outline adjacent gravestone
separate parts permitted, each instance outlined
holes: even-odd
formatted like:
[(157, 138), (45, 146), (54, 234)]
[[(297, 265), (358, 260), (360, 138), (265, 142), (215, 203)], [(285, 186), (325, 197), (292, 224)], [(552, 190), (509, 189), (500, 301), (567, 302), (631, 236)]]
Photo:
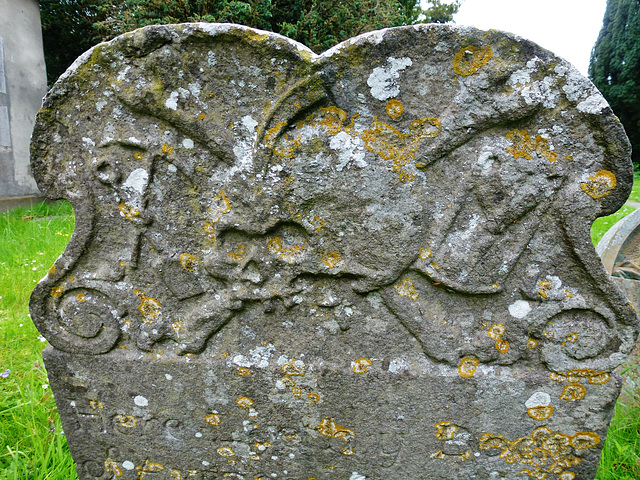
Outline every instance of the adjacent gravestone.
[(0, 3), (0, 210), (32, 202), (39, 193), (29, 167), (29, 145), (35, 117), (47, 88), (39, 8), (37, 0), (5, 0)]
[(37, 120), (32, 162), (40, 188), (50, 197), (70, 199), (76, 210), (76, 230), (66, 251), (34, 290), (31, 302), (32, 319), (49, 342), (44, 359), (81, 479), (392, 479), (593, 478), (620, 385), (613, 371), (634, 345), (638, 330), (635, 314), (600, 263), (588, 236), (592, 219), (616, 210), (628, 195), (632, 180), (628, 140), (604, 99), (571, 65), (528, 41), (500, 32), (439, 25), (404, 27), (365, 34), (319, 55), (283, 37), (234, 25), (190, 24), (147, 27), (100, 45), (83, 55), (52, 89)]

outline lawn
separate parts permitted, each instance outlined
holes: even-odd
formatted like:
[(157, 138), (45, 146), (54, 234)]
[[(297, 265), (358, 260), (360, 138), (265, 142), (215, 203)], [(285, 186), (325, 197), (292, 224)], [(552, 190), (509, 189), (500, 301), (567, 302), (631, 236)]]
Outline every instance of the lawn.
[[(30, 321), (28, 310), (28, 297), (34, 285), (46, 272), (65, 248), (74, 227), (73, 211), (67, 202), (49, 205), (44, 203), (0, 214), (0, 449), (0, 479), (15, 480), (73, 480), (77, 478), (43, 364), (41, 352), (46, 343)], [(618, 402), (615, 415), (603, 451), (597, 480), (640, 480), (640, 399), (634, 377), (630, 377), (630, 388), (624, 400)], [(621, 212), (598, 220), (592, 231), (592, 238), (598, 239), (616, 220), (633, 211), (633, 207), (625, 207)], [(640, 180), (634, 188), (632, 199), (640, 203)]]

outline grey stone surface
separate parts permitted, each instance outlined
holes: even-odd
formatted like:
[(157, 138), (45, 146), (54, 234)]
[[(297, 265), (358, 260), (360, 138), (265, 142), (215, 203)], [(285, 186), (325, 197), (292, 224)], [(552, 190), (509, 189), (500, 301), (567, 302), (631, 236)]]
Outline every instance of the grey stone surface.
[(39, 6), (37, 0), (3, 0), (0, 4), (0, 198), (8, 198), (35, 195), (39, 192), (29, 167), (29, 146), (35, 118), (47, 89)]
[(83, 55), (50, 91), (36, 123), (31, 162), (39, 186), (48, 197), (70, 199), (76, 210), (76, 229), (68, 247), (32, 294), (31, 312), (38, 329), (49, 341), (44, 360), (81, 479), (493, 479), (593, 479), (620, 383), (613, 371), (633, 346), (639, 329), (633, 309), (601, 265), (588, 236), (592, 219), (618, 209), (633, 184), (628, 142), (619, 123), (598, 91), (569, 64), (528, 41), (500, 32), (439, 25), (396, 28), (362, 35), (320, 55), (278, 35), (231, 25), (192, 24), (145, 28), (100, 45)]

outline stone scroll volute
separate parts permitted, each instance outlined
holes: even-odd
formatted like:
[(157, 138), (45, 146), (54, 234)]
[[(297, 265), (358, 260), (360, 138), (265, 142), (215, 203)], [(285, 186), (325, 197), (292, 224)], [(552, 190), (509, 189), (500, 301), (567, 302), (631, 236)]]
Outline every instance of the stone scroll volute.
[(47, 367), (80, 478), (305, 478), (327, 479), (484, 478), (593, 478), (620, 385), (613, 371), (634, 345), (638, 330), (635, 313), (601, 266), (589, 239), (590, 222), (619, 208), (631, 188), (630, 148), (622, 127), (596, 88), (565, 61), (529, 42), (501, 32), (437, 25), (398, 28), (365, 34), (319, 55), (284, 37), (231, 24), (189, 24), (145, 28), (99, 45), (79, 58), (48, 94), (37, 119), (32, 148), (32, 167), (42, 193), (71, 201), (76, 211), (76, 230), (67, 249), (32, 293), (31, 317), (51, 345), (45, 352)]

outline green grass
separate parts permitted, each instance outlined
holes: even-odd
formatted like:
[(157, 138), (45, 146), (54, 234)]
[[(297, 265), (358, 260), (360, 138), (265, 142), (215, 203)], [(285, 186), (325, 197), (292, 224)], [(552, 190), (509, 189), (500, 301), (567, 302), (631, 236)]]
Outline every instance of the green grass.
[(608, 216), (597, 218), (594, 222), (591, 229), (591, 238), (594, 245), (597, 245), (600, 240), (604, 235), (615, 223), (634, 211), (636, 211), (634, 207), (625, 204), (622, 208), (613, 214)]
[[(0, 373), (10, 370), (6, 377), (0, 376), (0, 473), (0, 479), (15, 480), (77, 480), (73, 459), (70, 455), (42, 361), (42, 350), (46, 344), (31, 322), (28, 313), (28, 298), (33, 287), (62, 252), (69, 240), (74, 226), (73, 211), (68, 203), (62, 202), (52, 205), (41, 203), (27, 209), (17, 209), (0, 215)], [(640, 391), (636, 385), (640, 382), (639, 369), (628, 368), (628, 393), (618, 402), (603, 451), (597, 480), (640, 480)], [(630, 213), (634, 209), (623, 207), (622, 211), (600, 220), (594, 227), (598, 240), (605, 231), (613, 225), (615, 219)], [(636, 182), (631, 199), (640, 202), (640, 176), (636, 176)]]
[(42, 350), (46, 344), (29, 318), (28, 299), (33, 287), (63, 251), (73, 230), (74, 220), (71, 206), (67, 202), (50, 205), (45, 203), (0, 214), (0, 374), (5, 373), (0, 378), (0, 470), (0, 478), (10, 480), (68, 480), (77, 478), (73, 462), (68, 451), (66, 439), (61, 428), (60, 421), (42, 361)]
[[(626, 204), (619, 210), (613, 214), (605, 217), (601, 217), (595, 220), (591, 229), (591, 238), (594, 245), (597, 245), (604, 234), (617, 222), (635, 210), (633, 206)], [(628, 201), (640, 203), (640, 172), (634, 172), (634, 184), (630, 195)]]

